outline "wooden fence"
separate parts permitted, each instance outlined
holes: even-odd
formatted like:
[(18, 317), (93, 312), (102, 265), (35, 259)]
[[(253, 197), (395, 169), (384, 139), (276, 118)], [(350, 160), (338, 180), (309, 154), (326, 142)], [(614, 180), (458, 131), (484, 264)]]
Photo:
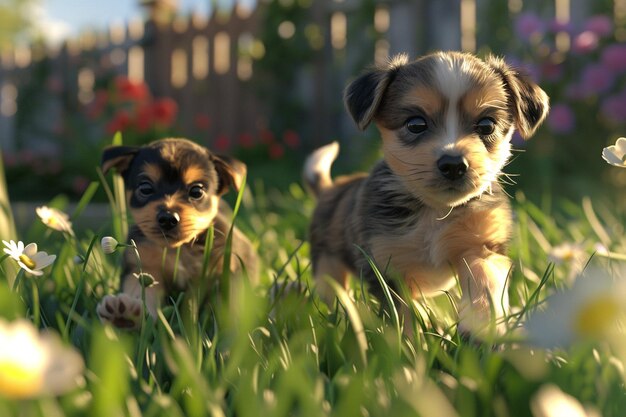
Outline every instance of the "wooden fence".
[[(194, 134), (194, 121), (199, 114), (209, 116), (212, 124), (200, 139), (209, 143), (221, 134), (234, 139), (243, 133), (260, 131), (267, 126), (269, 117), (279, 117), (264, 105), (263, 97), (257, 97), (251, 83), (255, 78), (253, 61), (266, 52), (258, 41), (259, 30), (264, 23), (264, 2), (253, 11), (237, 7), (228, 11), (216, 11), (209, 17), (195, 15), (175, 19), (171, 24), (159, 25), (152, 21), (130, 23), (126, 26), (112, 26), (105, 33), (89, 34), (69, 40), (57, 50), (23, 46), (3, 51), (0, 56), (0, 146), (5, 149), (27, 146), (38, 148), (55, 147), (51, 141), (60, 118), (78, 110), (80, 103), (90, 101), (98, 78), (110, 72), (126, 75), (132, 80), (145, 81), (155, 96), (169, 96), (179, 104), (180, 134)], [(355, 131), (342, 108), (341, 91), (346, 81), (368, 62), (379, 61), (396, 52), (408, 52), (413, 56), (432, 49), (460, 49), (472, 51), (491, 40), (477, 32), (480, 17), (494, 2), (486, 0), (399, 0), (381, 1), (376, 4), (370, 25), (377, 36), (364, 35), (362, 28), (353, 27), (352, 20), (363, 3), (357, 0), (315, 0), (311, 7), (312, 18), (323, 36), (324, 44), (309, 67), (299, 78), (298, 93), (307, 107), (307, 120), (302, 137), (313, 144), (326, 142), (332, 138), (352, 135)], [(46, 86), (52, 92), (36, 104), (40, 114), (34, 114), (24, 131), (16, 130), (19, 96), (35, 79), (37, 66), (44, 58), (48, 59), (50, 72)], [(553, 0), (550, 5), (555, 17), (562, 21), (579, 20), (591, 13), (590, 0)], [(548, 3), (537, 0), (508, 0), (506, 19), (530, 5)], [(626, 0), (614, 0), (614, 17), (623, 23), (626, 16)], [(287, 38), (293, 30), (303, 30), (288, 25), (276, 27)]]

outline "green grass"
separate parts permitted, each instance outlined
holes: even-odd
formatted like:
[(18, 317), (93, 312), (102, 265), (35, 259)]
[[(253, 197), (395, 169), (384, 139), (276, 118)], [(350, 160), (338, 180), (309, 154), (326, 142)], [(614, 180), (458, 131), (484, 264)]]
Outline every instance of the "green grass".
[[(398, 315), (381, 312), (380, 306), (355, 279), (350, 294), (337, 287), (338, 301), (326, 306), (315, 293), (306, 238), (309, 218), (315, 203), (296, 183), (283, 192), (265, 188), (263, 183), (253, 181), (244, 195), (236, 223), (254, 242), (262, 260), (262, 282), (257, 288), (231, 282), (232, 298), (215, 297), (211, 306), (199, 306), (193, 293), (176, 295), (163, 308), (156, 323), (148, 322), (141, 332), (129, 333), (101, 326), (94, 311), (101, 297), (118, 291), (121, 252), (104, 256), (97, 243), (102, 236), (122, 233), (124, 207), (115, 202), (120, 190), (108, 190), (113, 198), (111, 219), (96, 230), (78, 231), (76, 238), (50, 231), (37, 224), (22, 233), (22, 240), (37, 242), (40, 248), (59, 257), (41, 278), (24, 276), (15, 293), (11, 289), (12, 278), (7, 259), (1, 263), (5, 278), (0, 283), (0, 316), (11, 319), (23, 317), (59, 333), (66, 343), (75, 346), (86, 362), (83, 384), (61, 397), (22, 401), (0, 400), (1, 416), (367, 416), (531, 416), (530, 401), (540, 387), (550, 382), (606, 416), (622, 416), (626, 401), (623, 377), (611, 350), (602, 341), (581, 343), (564, 350), (544, 351), (527, 346), (513, 329), (556, 288), (571, 286), (573, 262), (551, 265), (546, 254), (550, 248), (564, 242), (580, 242), (589, 259), (595, 243), (602, 242), (615, 252), (626, 253), (623, 214), (611, 212), (606, 205), (563, 203), (551, 210), (538, 207), (519, 194), (515, 199), (515, 234), (510, 252), (515, 265), (510, 282), (511, 301), (515, 308), (508, 322), (510, 332), (495, 344), (461, 338), (456, 332), (453, 293), (424, 302), (424, 308), (411, 310), (417, 332), (410, 336), (401, 332)], [(286, 284), (297, 282), (304, 291), (286, 290)], [(77, 266), (73, 261), (75, 254), (86, 258), (86, 263)], [(283, 295), (277, 299), (271, 297), (273, 285)], [(88, 211), (89, 194), (78, 207)], [(595, 260), (605, 267), (615, 261)]]

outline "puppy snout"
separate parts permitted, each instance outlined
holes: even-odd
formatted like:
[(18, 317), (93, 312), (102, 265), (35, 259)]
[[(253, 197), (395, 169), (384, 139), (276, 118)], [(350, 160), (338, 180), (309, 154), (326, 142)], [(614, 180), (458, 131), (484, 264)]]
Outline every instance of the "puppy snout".
[(468, 164), (466, 160), (463, 156), (459, 156), (443, 155), (437, 162), (437, 166), (441, 173), (444, 177), (450, 180), (455, 180), (463, 177), (467, 171), (468, 167)]
[(180, 221), (180, 217), (178, 213), (164, 210), (159, 212), (157, 216), (157, 221), (160, 228), (164, 231), (169, 231), (173, 229), (177, 226)]

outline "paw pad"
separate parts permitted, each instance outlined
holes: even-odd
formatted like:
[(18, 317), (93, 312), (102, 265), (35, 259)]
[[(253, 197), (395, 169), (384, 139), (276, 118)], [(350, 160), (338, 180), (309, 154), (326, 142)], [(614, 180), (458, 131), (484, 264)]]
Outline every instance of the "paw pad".
[(142, 318), (143, 306), (140, 299), (123, 294), (111, 295), (105, 296), (97, 306), (96, 311), (102, 323), (108, 323), (118, 328), (125, 329), (136, 329), (140, 327)]

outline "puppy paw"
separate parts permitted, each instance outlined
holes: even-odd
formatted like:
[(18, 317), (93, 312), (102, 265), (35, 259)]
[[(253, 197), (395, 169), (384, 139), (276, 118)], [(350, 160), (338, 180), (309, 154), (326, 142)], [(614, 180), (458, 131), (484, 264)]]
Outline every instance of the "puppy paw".
[(108, 323), (118, 328), (122, 329), (133, 330), (138, 329), (141, 325), (143, 310), (142, 300), (122, 293), (115, 295), (106, 295), (97, 306), (96, 311), (100, 319), (103, 324)]
[(483, 342), (493, 340), (499, 338), (507, 333), (507, 327), (500, 315), (496, 318), (483, 312), (477, 311), (470, 311), (460, 315), (457, 330), (463, 339), (475, 339)]

